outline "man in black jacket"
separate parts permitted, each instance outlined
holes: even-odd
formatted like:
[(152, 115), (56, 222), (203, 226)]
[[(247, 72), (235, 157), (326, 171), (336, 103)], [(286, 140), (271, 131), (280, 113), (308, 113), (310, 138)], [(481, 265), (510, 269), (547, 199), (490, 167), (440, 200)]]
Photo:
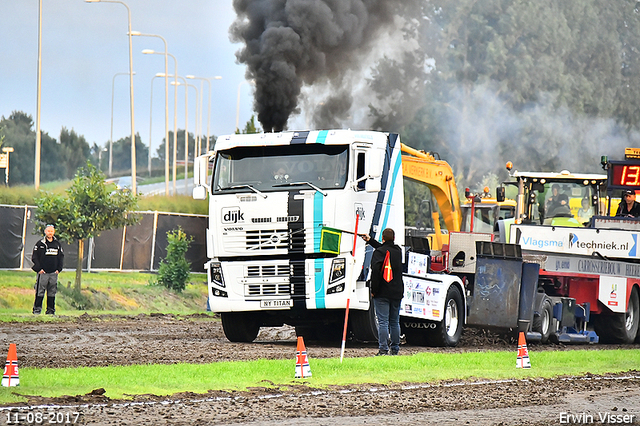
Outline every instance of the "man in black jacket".
[(375, 249), (371, 262), (371, 294), (373, 298), (378, 324), (378, 330), (379, 350), (377, 355), (397, 355), (399, 351), (400, 335), (400, 325), (399, 320), (400, 306), (404, 291), (404, 286), (402, 278), (402, 249), (394, 243), (395, 235), (393, 229), (389, 228), (382, 231), (382, 244), (366, 235), (361, 237)]
[(32, 313), (37, 315), (41, 313), (43, 300), (46, 292), (47, 296), (47, 305), (46, 314), (55, 315), (55, 297), (57, 290), (57, 281), (59, 272), (63, 269), (63, 250), (61, 244), (55, 237), (55, 227), (49, 223), (45, 228), (45, 237), (37, 242), (33, 248), (32, 259), (33, 265), (32, 269), (37, 273), (37, 279), (35, 287), (35, 300)]
[(640, 204), (635, 199), (635, 192), (631, 190), (624, 190), (622, 196), (622, 200), (619, 204), (616, 214), (616, 216), (629, 217), (640, 217)]

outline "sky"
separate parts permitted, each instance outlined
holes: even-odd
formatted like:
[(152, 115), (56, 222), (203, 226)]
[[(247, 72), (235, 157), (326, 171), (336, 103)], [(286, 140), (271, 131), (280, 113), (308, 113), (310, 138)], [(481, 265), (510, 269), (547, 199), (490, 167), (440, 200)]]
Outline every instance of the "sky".
[[(130, 136), (129, 53), (127, 8), (121, 3), (88, 3), (82, 0), (42, 0), (42, 34), (41, 130), (57, 140), (63, 127), (74, 130), (92, 145), (107, 146), (111, 131), (111, 111), (113, 91), (113, 141)], [(217, 136), (234, 132), (236, 127), (236, 111), (239, 103), (239, 127), (243, 128), (253, 113), (252, 86), (245, 81), (245, 66), (237, 64), (235, 54), (242, 46), (229, 40), (229, 28), (235, 18), (231, 0), (124, 0), (131, 12), (131, 27), (134, 32), (159, 35), (166, 40), (169, 53), (177, 59), (178, 75), (208, 78), (223, 77), (219, 80), (211, 79), (210, 134)], [(37, 106), (38, 0), (1, 0), (0, 8), (0, 116), (8, 117), (13, 111), (22, 111), (32, 116), (35, 124)], [(134, 114), (135, 132), (140, 134), (144, 144), (148, 146), (150, 130), (153, 156), (164, 137), (164, 79), (153, 77), (158, 73), (164, 73), (164, 54), (142, 54), (143, 48), (164, 52), (164, 43), (159, 37), (132, 37), (134, 81)], [(207, 135), (208, 84), (201, 80), (187, 80), (202, 94), (201, 135)], [(189, 131), (195, 131), (196, 106), (196, 90), (190, 87), (188, 95)], [(177, 128), (184, 129), (185, 93), (182, 85), (178, 92)], [(173, 130), (173, 89), (169, 88), (169, 129)], [(169, 56), (169, 75), (174, 73), (173, 59)]]

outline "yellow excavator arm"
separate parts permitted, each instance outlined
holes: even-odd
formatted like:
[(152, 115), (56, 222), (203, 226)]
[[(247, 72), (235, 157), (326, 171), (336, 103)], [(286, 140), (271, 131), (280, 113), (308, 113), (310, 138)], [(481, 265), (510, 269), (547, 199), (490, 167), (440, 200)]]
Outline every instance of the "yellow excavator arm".
[[(437, 159), (429, 153), (417, 150), (402, 143), (401, 151), (406, 154), (402, 156), (402, 169), (404, 177), (424, 184), (429, 188), (435, 199), (441, 212), (448, 231), (460, 231), (462, 218), (461, 213), (459, 197), (453, 173), (451, 166), (445, 161)], [(442, 246), (442, 241), (440, 240), (439, 217), (437, 212), (434, 212), (434, 223), (438, 249)]]

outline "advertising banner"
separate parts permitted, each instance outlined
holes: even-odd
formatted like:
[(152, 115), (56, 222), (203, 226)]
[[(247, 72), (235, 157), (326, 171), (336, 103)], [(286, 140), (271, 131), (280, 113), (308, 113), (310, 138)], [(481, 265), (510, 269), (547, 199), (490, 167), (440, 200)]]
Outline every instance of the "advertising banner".
[(523, 251), (530, 251), (581, 255), (590, 256), (597, 252), (602, 256), (614, 258), (639, 258), (640, 254), (637, 249), (638, 233), (626, 231), (608, 230), (600, 230), (588, 228), (550, 227), (530, 225), (512, 225), (510, 236), (510, 242), (520, 245)]
[(401, 306), (401, 315), (410, 317), (421, 318), (429, 320), (441, 321), (444, 315), (444, 300), (447, 288), (444, 283), (404, 275), (403, 279), (405, 286), (405, 294)]

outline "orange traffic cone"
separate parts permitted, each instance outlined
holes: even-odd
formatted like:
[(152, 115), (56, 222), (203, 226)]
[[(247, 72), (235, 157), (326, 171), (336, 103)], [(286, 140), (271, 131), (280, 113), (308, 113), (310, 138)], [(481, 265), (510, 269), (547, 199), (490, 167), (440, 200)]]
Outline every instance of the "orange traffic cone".
[(303, 340), (303, 336), (299, 336), (297, 339), (296, 364), (295, 374), (295, 378), (300, 378), (311, 377), (312, 375), (308, 361), (306, 350)]
[(10, 344), (7, 359), (5, 368), (1, 384), (5, 387), (19, 386), (19, 378), (17, 356), (16, 344)]
[(531, 368), (531, 366), (526, 343), (526, 340), (524, 332), (519, 332), (518, 346), (517, 363), (516, 368)]

